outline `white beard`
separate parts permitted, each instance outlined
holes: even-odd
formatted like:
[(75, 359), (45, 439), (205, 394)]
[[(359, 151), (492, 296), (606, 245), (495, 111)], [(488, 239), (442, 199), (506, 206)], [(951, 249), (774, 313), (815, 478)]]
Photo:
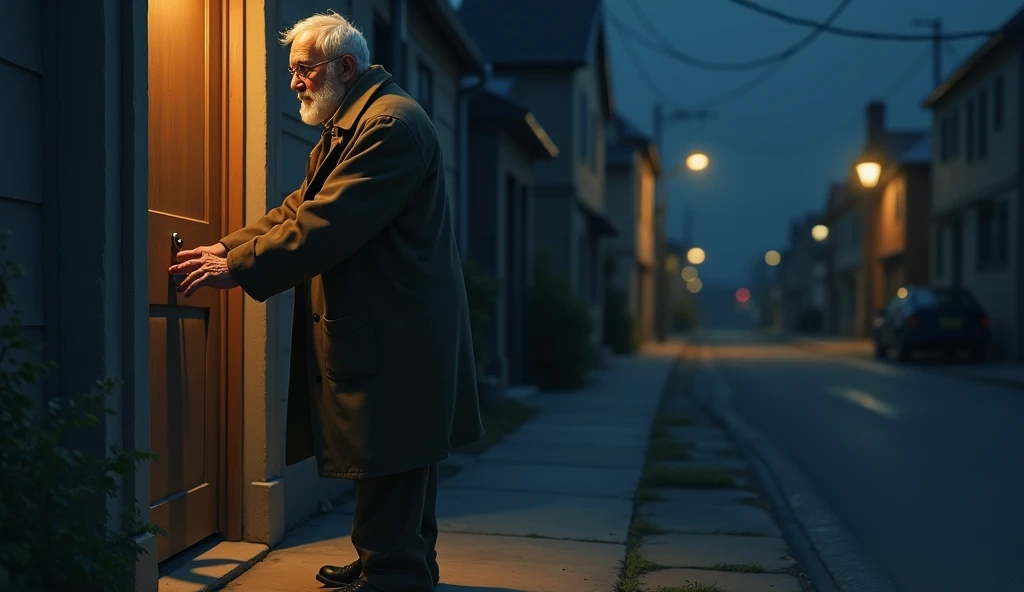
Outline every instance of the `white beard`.
[[(305, 124), (313, 126), (321, 125), (335, 113), (340, 105), (345, 93), (344, 88), (332, 79), (318, 91), (314, 93), (306, 91), (296, 94), (300, 101), (300, 117)], [(302, 99), (312, 99), (307, 101)]]

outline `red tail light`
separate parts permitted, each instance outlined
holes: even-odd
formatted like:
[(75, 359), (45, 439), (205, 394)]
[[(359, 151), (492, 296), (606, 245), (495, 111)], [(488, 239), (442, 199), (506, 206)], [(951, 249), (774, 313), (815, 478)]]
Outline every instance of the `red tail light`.
[(906, 321), (907, 326), (910, 328), (916, 328), (918, 325), (918, 319), (917, 317), (912, 315), (912, 316), (908, 317)]
[(981, 326), (986, 329), (990, 328), (990, 320), (988, 316), (984, 315), (981, 319)]

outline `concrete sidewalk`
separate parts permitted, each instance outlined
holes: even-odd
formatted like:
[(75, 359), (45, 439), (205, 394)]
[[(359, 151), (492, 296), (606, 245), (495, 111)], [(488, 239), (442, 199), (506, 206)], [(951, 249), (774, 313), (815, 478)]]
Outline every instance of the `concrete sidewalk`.
[[(438, 512), (441, 534), (438, 545), (442, 582), (437, 592), (475, 591), (480, 592), (606, 592), (613, 591), (625, 552), (633, 509), (633, 497), (642, 469), (651, 425), (669, 372), (682, 350), (679, 343), (649, 349), (637, 357), (616, 359), (611, 368), (597, 371), (592, 386), (570, 393), (542, 393), (528, 400), (543, 409), (533, 420), (440, 484)], [(285, 592), (320, 589), (313, 577), (322, 564), (344, 564), (356, 558), (349, 537), (352, 502), (291, 532), (282, 545), (224, 589), (252, 592)]]

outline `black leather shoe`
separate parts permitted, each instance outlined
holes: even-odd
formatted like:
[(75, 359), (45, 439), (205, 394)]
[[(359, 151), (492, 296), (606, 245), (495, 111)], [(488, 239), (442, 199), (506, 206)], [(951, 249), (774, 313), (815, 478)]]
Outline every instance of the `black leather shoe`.
[(321, 568), (316, 576), (317, 580), (326, 586), (336, 588), (346, 586), (357, 581), (361, 573), (362, 568), (359, 559), (347, 565), (340, 567), (336, 566), (326, 565)]
[[(326, 565), (322, 567), (316, 577), (316, 579), (327, 587), (338, 588), (363, 581), (358, 579), (361, 573), (361, 563), (357, 560), (347, 565), (340, 567), (336, 566)], [(432, 583), (433, 588), (439, 586), (439, 576), (434, 576)], [(352, 590), (372, 590), (375, 588), (360, 588)]]

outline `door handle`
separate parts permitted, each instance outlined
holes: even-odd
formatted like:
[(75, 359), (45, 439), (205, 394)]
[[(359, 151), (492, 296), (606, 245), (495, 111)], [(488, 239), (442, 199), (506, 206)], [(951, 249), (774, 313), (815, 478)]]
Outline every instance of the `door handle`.
[[(184, 242), (182, 236), (177, 232), (172, 232), (171, 237), (171, 256), (172, 264), (177, 262), (175, 255), (183, 249)], [(171, 276), (173, 282), (177, 284), (185, 279), (185, 274), (178, 274)]]

